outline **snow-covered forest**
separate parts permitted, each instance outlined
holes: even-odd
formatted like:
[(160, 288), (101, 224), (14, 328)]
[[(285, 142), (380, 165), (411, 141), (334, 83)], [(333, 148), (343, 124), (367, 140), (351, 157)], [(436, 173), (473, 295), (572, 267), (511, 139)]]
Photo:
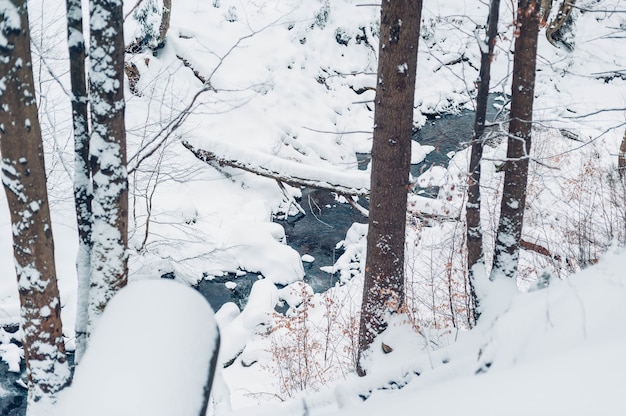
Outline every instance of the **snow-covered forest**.
[[(379, 2), (360, 0), (140, 0), (118, 1), (0, 0), (0, 134), (4, 191), (0, 193), (0, 415), (186, 414), (229, 415), (365, 415), (412, 410), (429, 414), (524, 415), (626, 415), (626, 275), (626, 31), (626, 4), (623, 0), (529, 1), (445, 0), (397, 1), (421, 9), (413, 110), (403, 241), (402, 298), (384, 312), (384, 330), (365, 352), (359, 348), (363, 333), (362, 312), (368, 255), (368, 214), (375, 215), (372, 147), (379, 127), (374, 120), (384, 84), (379, 65), (386, 24)], [(531, 150), (517, 158), (506, 153), (518, 133), (510, 131), (517, 82), (514, 75), (516, 42), (525, 36), (527, 18), (538, 23), (536, 66), (531, 94)], [(502, 206), (520, 207), (507, 193), (506, 177), (519, 160), (527, 161), (520, 237), (502, 234)], [(476, 138), (474, 123), (485, 55), (491, 66), (485, 132)], [(16, 130), (35, 134), (40, 127), (47, 191), (27, 184), (36, 170), (20, 170), (38, 156), (36, 142)], [(468, 268), (468, 210), (478, 207), (481, 261)], [(471, 201), (472, 151), (481, 144), (479, 202)], [(83, 35), (87, 58), (82, 70), (85, 92), (78, 94), (74, 70)], [(37, 342), (55, 338), (53, 315), (58, 308), (63, 328), (54, 354)], [(491, 52), (488, 18), (492, 4), (500, 3)], [(57, 285), (61, 301), (31, 296)], [(76, 211), (82, 190), (92, 211)], [(21, 137), (36, 153), (19, 156)], [(78, 109), (89, 102), (84, 124), (77, 124)], [(394, 69), (401, 75), (416, 64), (402, 61)], [(29, 43), (32, 66), (18, 56)], [(39, 117), (20, 118), (35, 102)], [(499, 257), (498, 250), (511, 243), (516, 253)], [(91, 151), (80, 160), (81, 136)], [(13, 85), (27, 100), (12, 102)], [(42, 322), (50, 323), (49, 332), (32, 330)], [(50, 227), (39, 216), (50, 207)], [(537, 6), (532, 17), (517, 10)], [(32, 82), (19, 74), (32, 68)]]

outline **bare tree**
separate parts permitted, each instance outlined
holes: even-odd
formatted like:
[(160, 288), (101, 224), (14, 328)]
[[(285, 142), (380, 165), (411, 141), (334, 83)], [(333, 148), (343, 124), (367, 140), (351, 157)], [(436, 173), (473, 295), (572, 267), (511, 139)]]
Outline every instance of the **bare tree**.
[(363, 299), (359, 332), (359, 357), (357, 363), (357, 372), (361, 375), (366, 374), (361, 361), (364, 352), (369, 349), (375, 337), (386, 328), (388, 314), (401, 311), (404, 304), (404, 253), (408, 181), (416, 74), (416, 68), (422, 1), (398, 0), (393, 2), (382, 2), (376, 96), (375, 100), (374, 133), (372, 153), (371, 193), (367, 245), (367, 253)]
[(531, 144), (532, 111), (533, 107), (538, 33), (541, 16), (538, 2), (531, 0), (518, 0), (517, 16), (515, 32), (516, 37), (513, 73), (511, 106), (507, 153), (504, 168), (505, 172), (503, 193), (501, 203), (501, 213), (496, 238), (493, 266), (490, 277), (491, 281), (503, 277), (516, 279), (523, 219), (526, 202), (526, 190)]
[(66, 0), (67, 18), (67, 31), (70, 65), (70, 74), (72, 98), (72, 113), (75, 151), (74, 162), (74, 194), (77, 220), (79, 243), (76, 265), (77, 269), (77, 292), (76, 339), (75, 362), (79, 362), (86, 347), (87, 322), (88, 318), (87, 314), (89, 295), (91, 252), (92, 247), (91, 234), (92, 208), (91, 210), (92, 188), (89, 161), (89, 123), (85, 60), (85, 47), (83, 31), (82, 6), (80, 0)]
[(0, 2), (0, 96), (2, 104), (0, 108), (0, 149), (2, 153), (2, 178), (9, 206), (13, 232), (14, 259), (16, 268), (21, 309), (24, 353), (28, 372), (29, 398), (29, 408), (37, 402), (46, 402), (67, 385), (70, 377), (69, 367), (66, 360), (60, 313), (61, 309), (54, 258), (54, 245), (49, 210), (41, 129), (39, 122), (33, 77), (27, 4), (26, 0), (6, 1)]
[(478, 87), (475, 118), (473, 130), (472, 144), (469, 168), (470, 173), (466, 209), (467, 243), (467, 259), (473, 317), (475, 323), (480, 314), (479, 305), (479, 300), (476, 293), (476, 281), (481, 268), (484, 264), (483, 240), (480, 216), (481, 206), (480, 189), (481, 161), (483, 153), (483, 137), (484, 133), (491, 74), (491, 64), (496, 41), (497, 41), (500, 0), (492, 0), (490, 4), (487, 33), (484, 41), (480, 41), (481, 63), (478, 81)]
[(124, 120), (125, 103), (123, 94), (124, 58), (123, 13), (121, 0), (90, 0), (90, 61), (89, 74), (91, 117), (91, 132), (90, 153), (93, 187), (93, 199), (92, 204), (93, 214), (92, 237), (93, 245), (91, 263), (88, 334), (92, 331), (107, 302), (127, 282), (128, 202), (128, 193), (126, 147), (126, 134)]

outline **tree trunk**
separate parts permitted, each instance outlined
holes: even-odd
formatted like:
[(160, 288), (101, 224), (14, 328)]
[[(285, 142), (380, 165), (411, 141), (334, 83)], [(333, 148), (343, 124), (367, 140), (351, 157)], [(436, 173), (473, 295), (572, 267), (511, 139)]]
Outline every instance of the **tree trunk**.
[(159, 36), (158, 41), (157, 48), (162, 48), (165, 44), (166, 36), (170, 26), (170, 21), (172, 2), (171, 0), (163, 0), (162, 14), (161, 18), (161, 22), (159, 28)]
[(392, 2), (384, 1), (381, 7), (381, 24), (379, 50), (378, 82), (376, 91), (372, 159), (370, 210), (367, 243), (367, 253), (365, 277), (359, 334), (359, 346), (357, 372), (361, 375), (365, 374), (361, 361), (364, 352), (369, 349), (375, 337), (386, 328), (388, 314), (400, 311), (404, 303), (404, 255), (406, 211), (411, 139), (413, 124), (413, 108), (415, 89), (417, 55), (422, 1), (397, 0)]
[(74, 193), (79, 242), (76, 264), (77, 268), (77, 291), (76, 338), (75, 363), (79, 362), (86, 347), (87, 319), (87, 310), (89, 297), (90, 261), (92, 245), (91, 238), (91, 231), (92, 211), (91, 207), (92, 191), (89, 162), (89, 146), (88, 101), (86, 82), (85, 49), (83, 32), (82, 7), (80, 0), (66, 0), (67, 16), (67, 30), (70, 65), (70, 75), (72, 95), (72, 114), (74, 134), (75, 153), (74, 160)]
[(504, 277), (516, 280), (524, 212), (525, 208), (527, 178), (531, 145), (532, 111), (533, 105), (538, 32), (540, 17), (539, 3), (532, 0), (518, 0), (518, 6), (512, 88), (512, 95), (508, 143), (503, 192), (501, 204), (501, 213), (496, 238), (493, 267), (489, 279), (493, 280)]
[(490, 82), (490, 71), (494, 48), (497, 39), (498, 27), (500, 0), (492, 0), (490, 5), (487, 34), (484, 43), (480, 45), (481, 57), (475, 119), (474, 123), (469, 170), (470, 174), (468, 190), (468, 198), (466, 206), (467, 241), (467, 260), (472, 306), (472, 313), (474, 324), (480, 315), (479, 302), (476, 292), (476, 281), (480, 278), (478, 274), (484, 265), (483, 238), (480, 218), (481, 204), (480, 190), (481, 162), (483, 151), (483, 142), (482, 137), (484, 133)]
[(24, 356), (28, 372), (29, 398), (29, 408), (37, 402), (47, 402), (68, 383), (70, 375), (62, 335), (61, 308), (54, 259), (54, 246), (46, 187), (46, 177), (41, 130), (39, 122), (32, 69), (28, 15), (26, 0), (3, 1), (0, 7), (0, 36), (2, 43), (0, 50), (0, 73), (2, 77), (0, 84), (0, 149), (2, 153), (2, 179), (7, 197), (12, 222), (14, 255), (21, 308)]
[(91, 272), (88, 333), (92, 331), (106, 304), (119, 289), (127, 284), (127, 255), (128, 189), (126, 163), (126, 140), (124, 120), (125, 103), (123, 94), (124, 78), (124, 46), (122, 0), (90, 0), (90, 64), (89, 75), (91, 114), (91, 128), (90, 156), (93, 185), (93, 210)]
[(618, 173), (623, 181), (626, 177), (626, 129), (621, 143), (620, 146), (618, 157)]
[(554, 47), (563, 48), (568, 51), (572, 51), (575, 46), (574, 38), (575, 18), (575, 14), (572, 14), (576, 0), (562, 0), (559, 5), (559, 10), (555, 18), (547, 24), (546, 31), (546, 38)]

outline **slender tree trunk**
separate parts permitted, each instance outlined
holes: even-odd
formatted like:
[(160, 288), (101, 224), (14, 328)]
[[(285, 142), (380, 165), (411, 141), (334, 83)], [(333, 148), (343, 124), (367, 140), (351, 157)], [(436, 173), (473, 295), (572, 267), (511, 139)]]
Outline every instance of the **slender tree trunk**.
[(91, 230), (92, 212), (91, 208), (92, 190), (89, 161), (89, 146), (88, 101), (86, 81), (85, 54), (85, 47), (83, 31), (82, 9), (81, 0), (66, 0), (67, 16), (67, 30), (70, 64), (70, 74), (72, 94), (72, 113), (74, 133), (75, 154), (74, 161), (74, 194), (78, 229), (79, 243), (76, 265), (78, 285), (77, 292), (76, 337), (75, 364), (79, 362), (86, 348), (87, 320), (87, 312), (89, 297), (90, 263), (92, 245), (91, 236)]
[(411, 139), (413, 124), (413, 109), (416, 74), (416, 67), (422, 4), (421, 0), (382, 1), (381, 12), (381, 23), (373, 140), (370, 209), (365, 278), (359, 334), (359, 352), (357, 370), (360, 375), (366, 374), (360, 360), (375, 338), (386, 328), (388, 314), (400, 311), (404, 303), (404, 254), (406, 211)]
[(128, 189), (126, 163), (126, 140), (124, 120), (125, 103), (123, 94), (124, 56), (123, 16), (121, 0), (90, 0), (90, 66), (89, 70), (91, 115), (91, 133), (90, 152), (93, 186), (93, 208), (91, 270), (88, 333), (91, 333), (107, 303), (118, 290), (127, 284), (127, 255)]
[(480, 278), (479, 273), (485, 273), (484, 268), (483, 236), (480, 218), (481, 204), (480, 189), (481, 161), (483, 153), (483, 142), (482, 137), (484, 133), (490, 82), (490, 71), (494, 48), (497, 40), (500, 0), (491, 0), (486, 38), (480, 46), (481, 54), (481, 63), (479, 75), (476, 110), (473, 131), (472, 144), (469, 169), (470, 174), (468, 190), (468, 198), (466, 206), (467, 241), (467, 260), (472, 306), (473, 321), (476, 322), (480, 315), (479, 302), (476, 292), (476, 281)]
[(165, 41), (170, 25), (171, 10), (172, 4), (172, 0), (163, 0), (162, 14), (161, 18), (161, 22), (159, 28), (159, 37), (158, 41), (157, 48), (161, 48), (165, 45)]
[(620, 146), (618, 157), (618, 172), (622, 180), (626, 179), (626, 129), (621, 143)]
[(504, 277), (516, 280), (521, 236), (526, 199), (526, 190), (531, 144), (532, 111), (533, 107), (538, 32), (540, 17), (539, 3), (531, 0), (519, 0), (517, 13), (515, 49), (512, 88), (512, 95), (507, 155), (500, 217), (496, 240), (493, 266), (490, 279), (493, 280)]
[(70, 375), (62, 337), (61, 306), (54, 260), (54, 246), (47, 194), (43, 147), (33, 79), (27, 4), (25, 0), (7, 1), (0, 2), (0, 75), (0, 142), (2, 179), (8, 202), (12, 224), (14, 256), (21, 307), (21, 321), (23, 332), (23, 349), (28, 372), (29, 398), (29, 413), (35, 403), (47, 403), (60, 390), (67, 385)]

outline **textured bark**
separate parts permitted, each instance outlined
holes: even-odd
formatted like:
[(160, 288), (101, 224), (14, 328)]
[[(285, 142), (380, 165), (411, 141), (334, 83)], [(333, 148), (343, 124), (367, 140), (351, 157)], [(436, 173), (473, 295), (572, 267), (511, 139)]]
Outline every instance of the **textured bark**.
[(4, 1), (0, 7), (0, 37), (4, 38), (0, 51), (0, 103), (0, 149), (2, 153), (2, 179), (8, 202), (13, 232), (13, 246), (21, 309), (21, 323), (23, 331), (23, 349), (28, 372), (29, 396), (29, 407), (40, 400), (52, 397), (68, 383), (70, 375), (65, 353), (60, 313), (61, 309), (54, 259), (54, 246), (47, 194), (43, 147), (35, 94), (30, 47), (30, 38), (26, 0)]
[(404, 303), (404, 253), (408, 179), (410, 164), (410, 149), (413, 124), (413, 108), (422, 1), (396, 0), (392, 2), (383, 1), (381, 7), (381, 24), (379, 49), (378, 78), (375, 101), (374, 132), (372, 152), (371, 190), (365, 277), (359, 334), (359, 353), (357, 371), (361, 376), (365, 374), (361, 361), (364, 352), (369, 349), (375, 337), (386, 328), (388, 315), (401, 311)]
[(507, 158), (504, 167), (505, 173), (500, 218), (496, 238), (493, 267), (490, 278), (492, 280), (502, 277), (516, 279), (524, 212), (525, 208), (527, 178), (531, 145), (532, 110), (533, 106), (538, 32), (540, 17), (539, 3), (531, 0), (519, 0), (518, 4), (512, 91)]
[(626, 129), (621, 143), (620, 146), (618, 157), (618, 172), (623, 181), (626, 177)]
[(163, 0), (163, 4), (162, 11), (161, 21), (159, 29), (158, 48), (162, 48), (165, 44), (165, 40), (170, 26), (170, 21), (172, 2), (171, 0)]
[(124, 46), (122, 0), (90, 0), (90, 64), (89, 73), (91, 120), (90, 158), (93, 184), (93, 210), (91, 271), (88, 332), (92, 331), (107, 303), (119, 289), (127, 284), (127, 247), (128, 197), (126, 143), (124, 116), (125, 103), (123, 94), (124, 78)]
[(481, 58), (475, 118), (473, 130), (472, 144), (469, 168), (468, 200), (466, 206), (467, 246), (467, 256), (468, 272), (472, 305), (472, 312), (474, 323), (479, 317), (479, 300), (476, 294), (476, 280), (477, 266), (484, 265), (483, 238), (480, 218), (481, 204), (480, 189), (481, 163), (483, 152), (483, 142), (482, 137), (484, 133), (490, 82), (490, 72), (494, 49), (497, 38), (500, 0), (492, 0), (490, 4), (487, 33), (484, 45), (481, 45)]
[(559, 10), (555, 18), (547, 24), (546, 31), (546, 38), (554, 47), (561, 48), (571, 51), (574, 49), (574, 33), (575, 18), (572, 12), (574, 10), (575, 0), (562, 0), (559, 6)]
[(87, 309), (89, 296), (90, 260), (92, 244), (91, 239), (91, 222), (92, 212), (91, 208), (92, 190), (89, 160), (89, 145), (88, 104), (85, 59), (85, 46), (83, 32), (82, 7), (80, 0), (66, 0), (67, 16), (67, 30), (70, 64), (70, 75), (72, 95), (72, 117), (73, 121), (75, 154), (74, 159), (74, 195), (78, 230), (79, 244), (76, 264), (77, 268), (77, 291), (76, 338), (75, 363), (79, 362), (86, 347), (87, 319)]

